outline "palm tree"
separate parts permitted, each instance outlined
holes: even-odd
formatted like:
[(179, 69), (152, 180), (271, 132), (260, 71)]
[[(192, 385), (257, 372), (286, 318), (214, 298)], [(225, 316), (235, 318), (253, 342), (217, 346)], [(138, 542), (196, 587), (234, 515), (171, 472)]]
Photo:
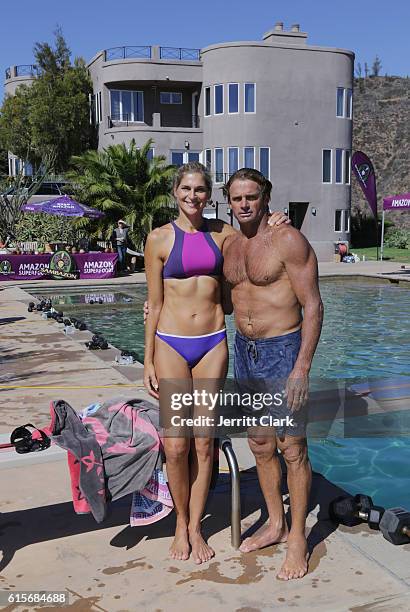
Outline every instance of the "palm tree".
[(72, 181), (75, 198), (105, 212), (105, 217), (98, 222), (85, 219), (78, 220), (78, 226), (94, 229), (94, 235), (103, 232), (108, 239), (117, 224), (118, 218), (123, 218), (131, 228), (130, 234), (136, 248), (142, 249), (147, 235), (152, 230), (154, 218), (159, 219), (164, 223), (174, 216), (173, 198), (171, 194), (172, 181), (175, 171), (175, 166), (165, 165), (165, 156), (157, 156), (149, 159), (148, 154), (153, 142), (151, 138), (140, 150), (133, 139), (128, 147), (123, 143), (109, 146), (102, 151), (89, 150), (78, 156), (73, 156), (71, 160), (71, 169), (66, 176)]

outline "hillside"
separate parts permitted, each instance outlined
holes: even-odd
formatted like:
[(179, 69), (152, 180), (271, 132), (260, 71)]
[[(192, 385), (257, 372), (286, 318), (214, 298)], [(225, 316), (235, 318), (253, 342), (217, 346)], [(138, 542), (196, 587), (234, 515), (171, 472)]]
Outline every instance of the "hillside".
[[(383, 197), (410, 191), (410, 78), (384, 76), (355, 79), (354, 100), (353, 151), (360, 150), (367, 154), (373, 162), (376, 174), (379, 210), (381, 211)], [(369, 214), (370, 209), (355, 178), (352, 177), (352, 213), (357, 215), (358, 210), (363, 214)], [(410, 211), (393, 211), (385, 214), (398, 226), (410, 228)]]

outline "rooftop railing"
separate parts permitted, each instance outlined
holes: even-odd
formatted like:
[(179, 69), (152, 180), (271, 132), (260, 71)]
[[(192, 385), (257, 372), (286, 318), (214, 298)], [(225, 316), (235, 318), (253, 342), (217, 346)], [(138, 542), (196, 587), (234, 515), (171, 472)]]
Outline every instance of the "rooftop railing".
[(19, 65), (15, 67), (16, 76), (33, 76), (33, 77), (37, 75), (37, 67), (34, 65)]
[(181, 48), (171, 47), (160, 47), (160, 59), (173, 59), (185, 61), (185, 60), (192, 61), (200, 61), (200, 49)]
[(127, 59), (131, 58), (144, 59), (151, 59), (151, 46), (124, 46), (122, 47), (118, 47), (106, 49), (104, 53), (105, 57), (105, 61), (110, 61), (118, 59)]
[(38, 72), (36, 65), (18, 65), (16, 66), (8, 67), (5, 71), (6, 81), (14, 77), (18, 77), (27, 76), (33, 77), (37, 76)]
[(134, 46), (122, 46), (106, 49), (104, 52), (104, 61), (109, 61), (125, 59), (165, 59), (181, 61), (200, 61), (200, 49), (170, 47)]

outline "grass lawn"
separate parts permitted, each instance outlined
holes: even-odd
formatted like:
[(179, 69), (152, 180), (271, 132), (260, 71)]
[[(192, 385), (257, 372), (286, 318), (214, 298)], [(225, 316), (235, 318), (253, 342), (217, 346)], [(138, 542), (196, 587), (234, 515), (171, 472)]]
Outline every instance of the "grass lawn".
[[(383, 260), (390, 261), (395, 261), (405, 263), (410, 263), (410, 249), (406, 249), (392, 248), (384, 247), (383, 254)], [(376, 247), (358, 248), (351, 247), (350, 251), (358, 255), (362, 260), (363, 254), (367, 260), (376, 260)], [(379, 249), (379, 259), (380, 257), (380, 247)]]

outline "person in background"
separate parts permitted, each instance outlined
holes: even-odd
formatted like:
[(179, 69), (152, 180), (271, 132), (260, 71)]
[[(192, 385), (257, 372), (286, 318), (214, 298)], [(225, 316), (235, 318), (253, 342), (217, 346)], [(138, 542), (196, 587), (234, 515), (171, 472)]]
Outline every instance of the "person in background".
[(110, 239), (112, 243), (115, 250), (117, 251), (119, 260), (118, 259), (120, 272), (126, 272), (126, 256), (127, 248), (129, 245), (129, 228), (123, 219), (118, 219), (118, 227), (114, 229)]

